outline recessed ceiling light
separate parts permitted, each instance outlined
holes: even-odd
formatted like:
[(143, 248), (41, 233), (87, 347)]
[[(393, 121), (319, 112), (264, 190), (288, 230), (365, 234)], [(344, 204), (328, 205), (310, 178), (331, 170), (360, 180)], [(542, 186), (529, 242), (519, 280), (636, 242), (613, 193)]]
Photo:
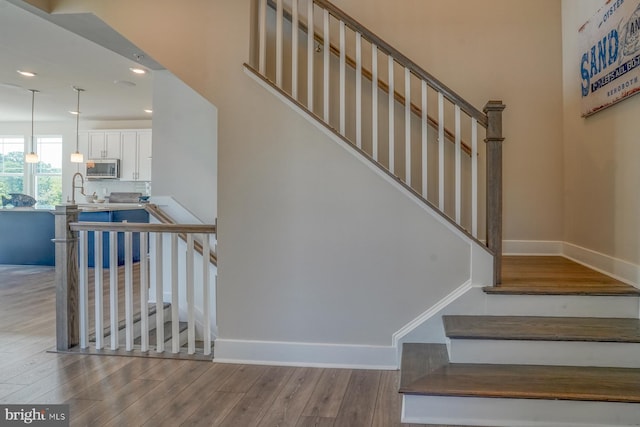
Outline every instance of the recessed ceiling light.
[(23, 76), (28, 77), (35, 77), (37, 74), (33, 72), (21, 70), (17, 70), (18, 73)]
[(146, 74), (147, 71), (146, 70), (141, 68), (132, 67), (128, 69), (134, 73), (134, 74), (138, 74), (141, 75)]
[(144, 109), (144, 112), (147, 113), (151, 114), (153, 111), (154, 110), (148, 109)]
[(73, 115), (76, 115), (81, 114), (77, 111), (69, 111), (69, 113)]

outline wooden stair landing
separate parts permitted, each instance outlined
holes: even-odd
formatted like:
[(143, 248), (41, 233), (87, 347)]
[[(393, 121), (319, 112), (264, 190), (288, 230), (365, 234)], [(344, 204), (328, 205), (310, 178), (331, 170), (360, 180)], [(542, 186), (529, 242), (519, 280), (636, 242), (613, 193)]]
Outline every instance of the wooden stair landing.
[(598, 318), (576, 317), (547, 317), (525, 316), (468, 316), (451, 315), (443, 317), (446, 335), (450, 338), (463, 339), (520, 340), (569, 341), (640, 343), (640, 320), (629, 318)]
[(563, 257), (559, 256), (504, 256), (503, 260), (502, 273), (502, 285), (495, 287), (484, 287), (485, 292), (492, 294), (550, 295), (590, 295), (613, 296), (640, 296), (640, 289), (634, 287)]
[(409, 385), (401, 387), (400, 392), (408, 394), (415, 394), (439, 396), (509, 398), (615, 402), (640, 403), (640, 369), (585, 367), (516, 365), (470, 364), (448, 364), (441, 367)]

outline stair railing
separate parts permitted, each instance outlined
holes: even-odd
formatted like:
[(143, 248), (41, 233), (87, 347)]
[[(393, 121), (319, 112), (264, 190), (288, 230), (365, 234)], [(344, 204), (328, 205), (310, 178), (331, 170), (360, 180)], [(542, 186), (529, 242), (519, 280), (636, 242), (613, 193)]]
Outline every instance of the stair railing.
[[(163, 302), (165, 286), (171, 291), (172, 304), (171, 329), (171, 354), (175, 355), (181, 353), (178, 289), (179, 258), (184, 256), (187, 315), (187, 355), (211, 356), (211, 308), (209, 303), (212, 290), (209, 268), (211, 251), (210, 236), (216, 233), (215, 225), (158, 224), (141, 223), (78, 222), (78, 210), (76, 205), (56, 206), (56, 264), (57, 350), (66, 351), (76, 347), (83, 352), (91, 350), (99, 353), (107, 350), (119, 354), (121, 343), (119, 332), (121, 321), (119, 302), (124, 281), (124, 350), (127, 354), (135, 350), (142, 354), (165, 353), (165, 323)], [(156, 254), (152, 263), (155, 267), (155, 312), (156, 346), (150, 345), (149, 334), (153, 327), (149, 322), (150, 254)], [(196, 350), (196, 298), (202, 301), (202, 349)], [(171, 252), (170, 279), (167, 285), (163, 268), (163, 251), (167, 246)], [(198, 267), (194, 258), (196, 235), (202, 243), (202, 261)], [(90, 271), (88, 259), (90, 234), (94, 242), (94, 269)], [(179, 254), (177, 242), (180, 234), (186, 235), (187, 249), (185, 254)], [(134, 326), (135, 303), (139, 305), (140, 324)], [(124, 266), (118, 266), (118, 250), (124, 248)], [(134, 249), (139, 249), (140, 261), (134, 264), (133, 257)], [(103, 238), (108, 240), (108, 254), (103, 253)], [(88, 287), (90, 272), (93, 277), (93, 288)], [(102, 269), (107, 256), (108, 274)], [(202, 282), (197, 287), (195, 279), (198, 274)], [(110, 343), (105, 338), (105, 330), (109, 333)], [(139, 248), (134, 248), (134, 240), (139, 241)], [(90, 336), (96, 339), (92, 349)], [(196, 288), (201, 288), (201, 293), (196, 296)], [(138, 281), (134, 284), (134, 268)], [(103, 279), (108, 276), (108, 288)], [(108, 290), (107, 302), (103, 297)], [(133, 343), (139, 337), (139, 345)], [(148, 250), (152, 244), (155, 251)], [(90, 311), (94, 316), (90, 321)]]
[[(489, 101), (482, 112), (418, 65), (327, 0), (257, 0), (256, 65), (248, 67), (334, 131), (372, 161), (474, 238), (485, 241), (488, 248), (494, 255), (494, 285), (500, 285), (502, 239), (502, 112), (505, 107), (501, 101)], [(481, 129), (484, 133), (485, 148), (478, 145)], [(453, 140), (453, 151), (446, 144), (447, 139)], [(485, 220), (485, 229), (481, 230), (481, 218)], [(370, 128), (364, 128), (365, 120), (370, 122)], [(438, 148), (429, 149), (434, 141)], [(463, 138), (471, 143), (463, 144)], [(466, 160), (463, 153), (470, 154)]]

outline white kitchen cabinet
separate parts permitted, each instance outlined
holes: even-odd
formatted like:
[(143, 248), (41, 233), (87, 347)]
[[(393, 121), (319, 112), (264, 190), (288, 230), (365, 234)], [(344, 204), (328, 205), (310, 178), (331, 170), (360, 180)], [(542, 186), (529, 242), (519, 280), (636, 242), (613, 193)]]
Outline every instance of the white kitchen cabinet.
[(106, 158), (111, 159), (121, 159), (121, 132), (117, 131), (90, 131), (88, 134), (89, 158), (94, 159)]
[(151, 181), (151, 164), (152, 136), (151, 131), (143, 130), (145, 131), (123, 131), (121, 135), (122, 145), (121, 173), (120, 180), (147, 181)]

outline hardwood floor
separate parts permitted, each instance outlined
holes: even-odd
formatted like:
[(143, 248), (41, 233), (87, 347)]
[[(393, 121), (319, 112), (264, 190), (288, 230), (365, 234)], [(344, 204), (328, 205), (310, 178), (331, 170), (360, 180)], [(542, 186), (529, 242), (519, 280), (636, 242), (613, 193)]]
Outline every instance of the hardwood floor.
[(49, 403), (69, 403), (71, 413), (71, 426), (243, 426), (366, 426), (387, 427), (400, 426), (401, 397), (398, 393), (399, 371), (382, 371), (220, 364), (213, 362), (48, 353), (55, 346), (54, 279), (53, 269), (48, 267), (0, 266), (0, 404)]

